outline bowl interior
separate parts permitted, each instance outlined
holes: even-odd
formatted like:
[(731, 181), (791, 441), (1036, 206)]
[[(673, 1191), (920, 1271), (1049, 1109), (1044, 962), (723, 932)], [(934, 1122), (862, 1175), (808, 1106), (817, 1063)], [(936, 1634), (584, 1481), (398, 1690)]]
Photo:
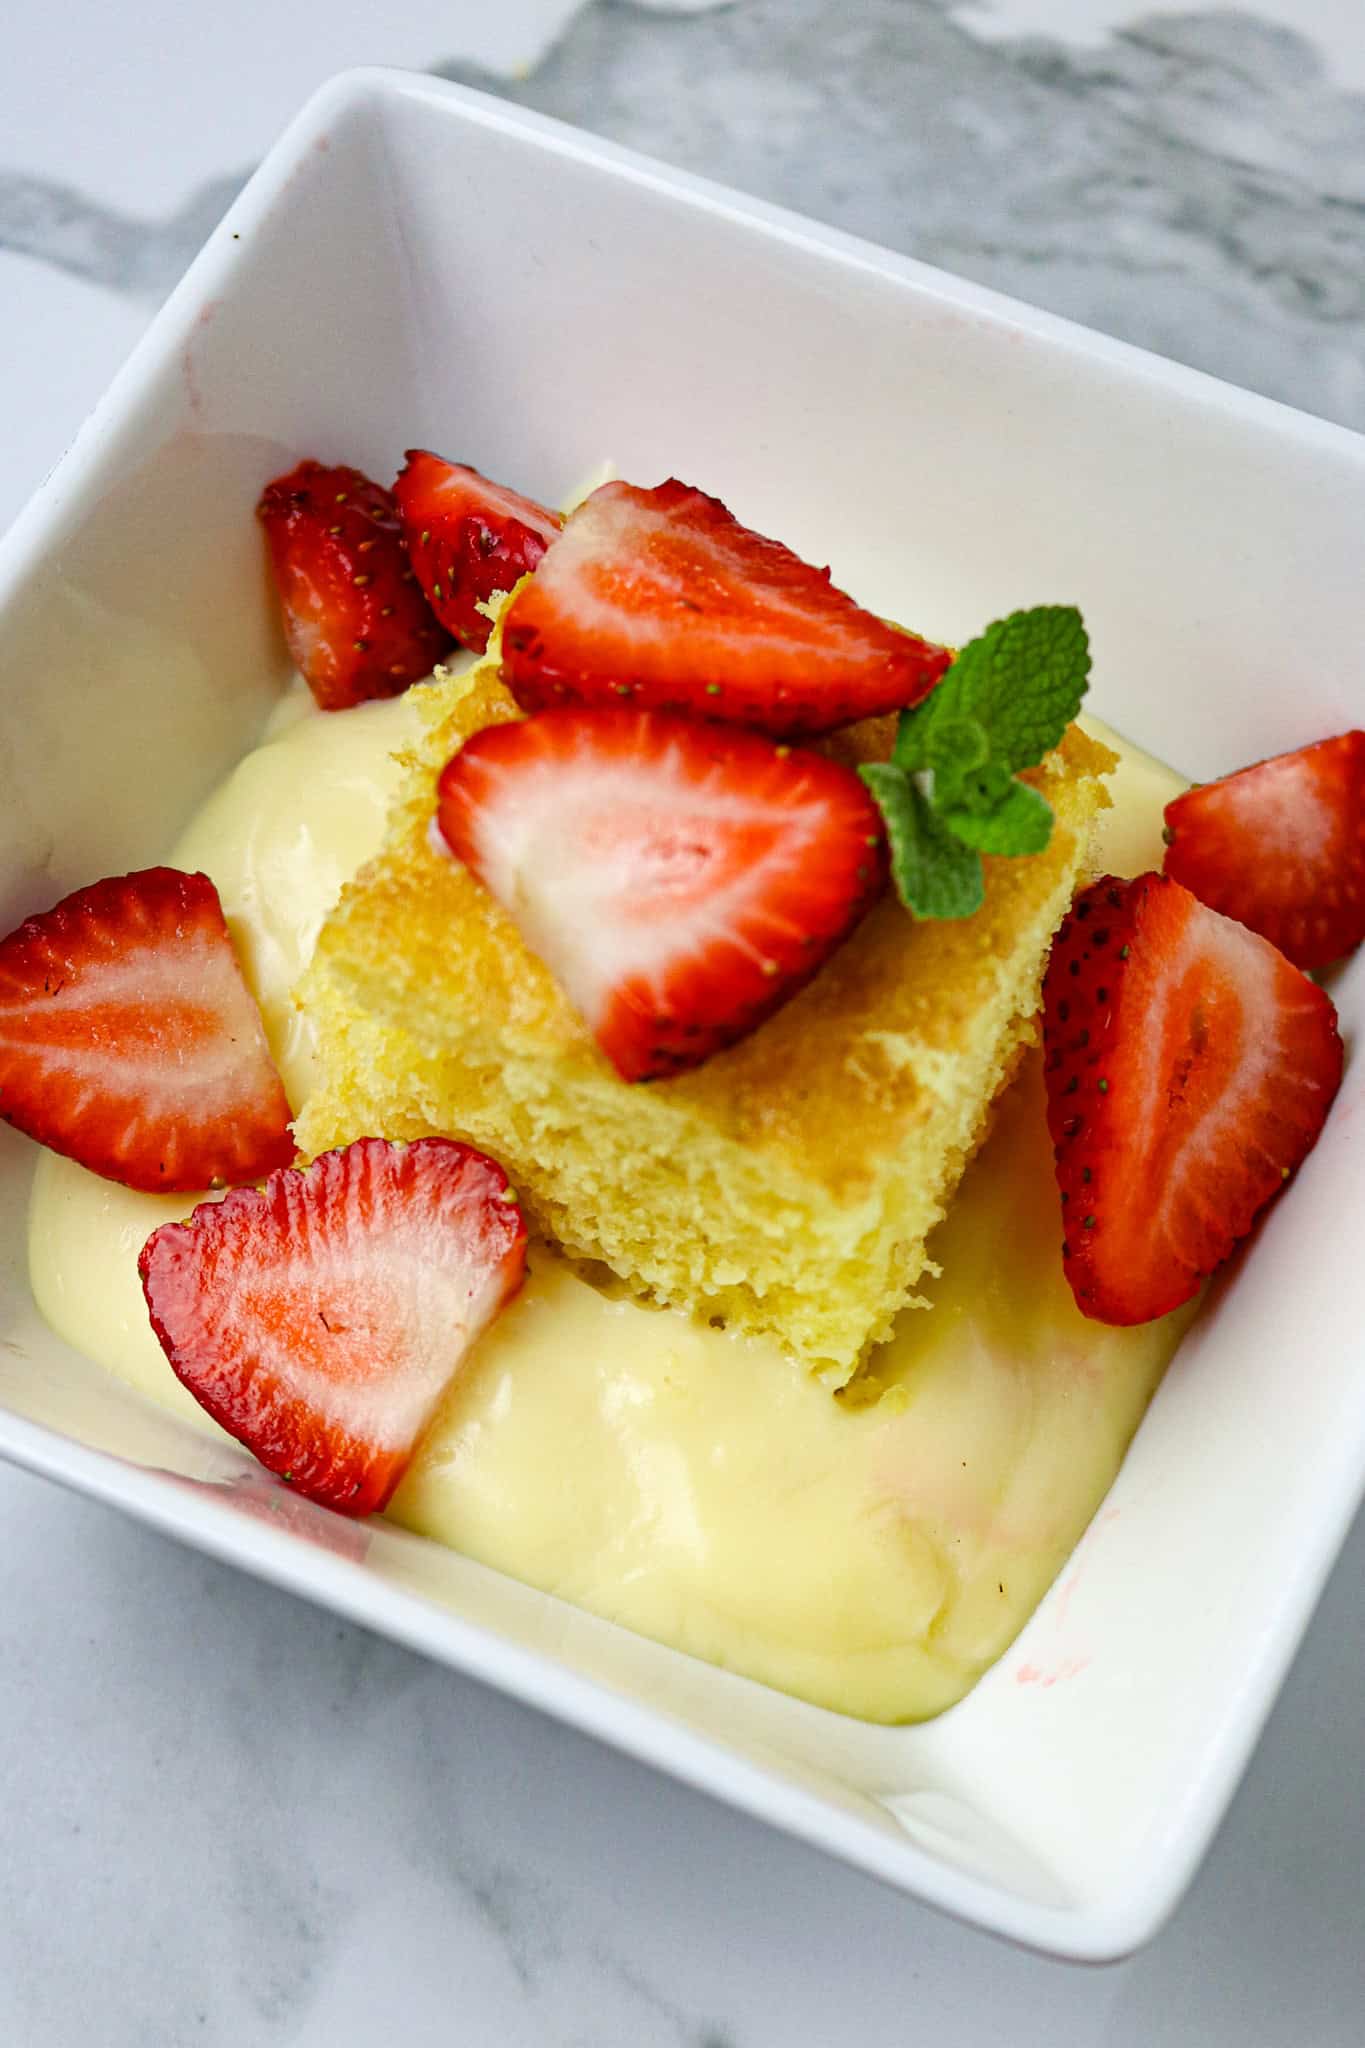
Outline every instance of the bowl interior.
[[(251, 509), (263, 480), (305, 453), (391, 475), (408, 445), (430, 444), (553, 501), (605, 459), (642, 482), (680, 473), (819, 560), (868, 604), (951, 642), (1021, 602), (1079, 600), (1097, 648), (1096, 710), (1197, 778), (1362, 720), (1359, 547), (1365, 467), (1350, 437), (450, 87), (362, 74), (314, 102), (226, 222), (11, 543), (0, 571), (0, 913), (8, 925), (88, 878), (155, 858), (255, 732), (285, 673)], [(38, 1325), (22, 1256), (29, 1148), (0, 1131), (0, 1445), (575, 1717), (957, 1910), (1066, 1953), (1108, 1954), (1143, 1936), (1172, 1902), (1224, 1804), (1356, 1500), (1365, 1463), (1365, 1385), (1355, 1365), (1360, 1289), (1343, 1222), (1362, 1086), (1352, 1070), (1322, 1145), (1180, 1352), (1104, 1510), (1025, 1635), (958, 1709), (925, 1728), (880, 1731), (815, 1711), (631, 1637), (383, 1524), (354, 1531), (280, 1493), (246, 1458), (122, 1392)], [(1363, 1000), (1358, 968), (1336, 989), (1349, 1039)], [(26, 1423), (119, 1461), (83, 1464)]]

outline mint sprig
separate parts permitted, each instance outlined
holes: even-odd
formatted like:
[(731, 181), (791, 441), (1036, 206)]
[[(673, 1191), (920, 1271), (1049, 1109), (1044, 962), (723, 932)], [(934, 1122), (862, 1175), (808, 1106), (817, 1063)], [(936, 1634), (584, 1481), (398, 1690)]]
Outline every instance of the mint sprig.
[(1018, 771), (1036, 765), (1059, 743), (1086, 693), (1090, 664), (1089, 642), (1079, 611), (1072, 606), (1044, 606), (1011, 614), (965, 646), (931, 696), (901, 715), (891, 761), (866, 764), (858, 771), (884, 814), (894, 879), (903, 904), (918, 918), (953, 919), (972, 915), (985, 898), (981, 854), (1016, 856), (1039, 853), (1048, 845), (1054, 819), (1044, 796), (1017, 778)]
[(883, 813), (896, 885), (903, 901), (920, 917), (949, 919), (970, 915), (984, 901), (984, 879), (980, 854), (956, 836), (917, 785), (896, 766), (889, 762), (865, 764), (859, 771)]

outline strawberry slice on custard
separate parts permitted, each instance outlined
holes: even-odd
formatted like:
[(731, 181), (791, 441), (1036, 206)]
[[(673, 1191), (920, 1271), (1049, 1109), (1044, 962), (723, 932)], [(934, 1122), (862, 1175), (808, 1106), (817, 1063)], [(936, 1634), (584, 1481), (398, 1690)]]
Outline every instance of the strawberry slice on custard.
[(887, 625), (833, 585), (828, 570), (811, 567), (784, 545), (743, 527), (720, 501), (674, 479), (650, 490), (615, 481), (602, 486), (575, 510), (503, 617), (503, 677), (524, 709), (620, 703), (746, 725), (785, 739), (820, 735), (865, 717), (910, 707), (928, 693), (950, 665), (950, 651)]
[(1172, 879), (1148, 873), (1129, 883), (1106, 876), (1081, 893), (1057, 934), (1044, 983), (1044, 1043), (1049, 1125), (1063, 1210), (1064, 1266), (1079, 1308), (1097, 1320), (1122, 1326), (1152, 1320), (1192, 1298), (1314, 1146), (1339, 1085), (1344, 1055), (1332, 1000), (1266, 940), (1210, 908)]
[(478, 1338), (522, 1283), (526, 1228), (500, 1166), (457, 1140), (431, 1137), (405, 1145), (368, 1137), (316, 1159), (305, 1171), (276, 1171), (259, 1191), (243, 1189), (197, 1208), (189, 1222), (163, 1225), (145, 1243), (138, 1266), (153, 1327), (176, 1375), (213, 1418), (269, 1468), (310, 1498), (354, 1517), (380, 1510), (391, 1496), (441, 1398)]
[(855, 925), (884, 883), (888, 860), (880, 812), (856, 774), (817, 753), (778, 745), (761, 735), (700, 721), (620, 708), (552, 711), (477, 731), (445, 767), (438, 786), (440, 830), (453, 851), (503, 906), (574, 1005), (623, 1079), (637, 1081), (683, 1072), (750, 1031), (806, 983)]
[(392, 495), (355, 469), (308, 460), (268, 484), (256, 509), (266, 533), (290, 653), (322, 710), (340, 710), (371, 699), (395, 696), (426, 676), (451, 646), (450, 637), (431, 613), (403, 547), (398, 513)]
[(32, 1138), (108, 1179), (148, 1192), (192, 1191), (257, 1178), (293, 1159), (289, 1107), (257, 1009), (235, 957), (216, 889), (205, 875), (157, 867), (86, 886), (0, 940), (0, 1116)]
[(1365, 940), (1365, 731), (1352, 731), (1258, 763), (1219, 780), (1190, 789), (1167, 805), (1165, 872), (1211, 906), (1266, 937), (1300, 968), (1313, 969), (1329, 965)]
[(434, 613), (462, 644), (480, 653), (486, 648), (492, 625), (483, 605), (512, 590), (524, 574), (533, 570), (563, 525), (561, 515), (485, 477), (470, 466), (452, 463), (428, 450), (410, 449), (394, 487), (408, 556)]

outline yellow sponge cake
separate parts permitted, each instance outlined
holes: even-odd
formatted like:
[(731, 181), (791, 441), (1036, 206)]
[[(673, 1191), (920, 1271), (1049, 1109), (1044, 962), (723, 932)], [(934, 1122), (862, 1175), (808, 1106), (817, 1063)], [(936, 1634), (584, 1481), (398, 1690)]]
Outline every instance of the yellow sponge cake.
[[(296, 995), (317, 1029), (324, 1078), (298, 1120), (298, 1143), (309, 1156), (367, 1133), (404, 1139), (436, 1132), (465, 1136), (505, 1164), (533, 1224), (576, 1258), (604, 1266), (636, 1293), (752, 1332), (772, 1333), (835, 1385), (844, 1384), (908, 1303), (929, 1263), (926, 1244), (987, 1124), (991, 1104), (1034, 1033), (1040, 983), (1052, 935), (1087, 867), (1091, 835), (1113, 755), (1075, 728), (1032, 775), (1057, 819), (1047, 851), (1029, 858), (986, 860), (986, 902), (969, 920), (917, 923), (888, 895), (806, 988), (753, 1034), (690, 1073), (643, 1085), (621, 1081), (549, 974), (484, 887), (432, 841), (435, 783), (445, 762), (475, 729), (521, 715), (488, 659), (470, 674), (441, 678), (417, 692), (425, 729), (392, 812), (383, 850), (343, 892)], [(846, 762), (885, 757), (892, 723), (871, 720), (826, 744)]]

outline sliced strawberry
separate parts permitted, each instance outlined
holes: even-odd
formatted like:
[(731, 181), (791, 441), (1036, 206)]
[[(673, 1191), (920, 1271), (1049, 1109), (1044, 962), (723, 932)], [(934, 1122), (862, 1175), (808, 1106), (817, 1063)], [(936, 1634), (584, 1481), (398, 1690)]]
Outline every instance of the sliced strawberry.
[(196, 1209), (189, 1222), (163, 1225), (145, 1243), (138, 1264), (152, 1325), (176, 1375), (212, 1417), (267, 1466), (312, 1499), (356, 1517), (383, 1508), (399, 1481), (421, 1434), (471, 1346), (522, 1282), (526, 1229), (500, 1166), (450, 1138), (427, 1138), (405, 1145), (364, 1137), (346, 1148), (322, 1155), (305, 1171), (279, 1170), (258, 1190), (239, 1190)]
[(1301, 968), (1324, 967), (1361, 943), (1365, 935), (1365, 732), (1357, 730), (1272, 758), (1181, 795), (1165, 808), (1168, 845), (1164, 870), (1209, 905), (1263, 935)]
[(816, 570), (781, 544), (742, 527), (721, 502), (673, 479), (652, 490), (615, 482), (603, 485), (579, 507), (503, 618), (503, 675), (524, 709), (628, 700), (637, 707), (701, 715), (791, 738), (819, 735), (861, 718), (911, 705), (926, 695), (951, 663), (949, 651), (888, 626), (832, 585), (828, 570)]
[(623, 1078), (643, 1080), (684, 1071), (748, 1032), (806, 983), (859, 919), (885, 880), (886, 852), (880, 813), (855, 773), (815, 753), (781, 747), (759, 735), (668, 715), (619, 708), (547, 712), (528, 720), (483, 728), (447, 764), (439, 784), (439, 825), (449, 846), (499, 901), (572, 1001)]
[(291, 655), (322, 709), (339, 710), (368, 699), (395, 695), (426, 676), (451, 646), (450, 639), (429, 610), (403, 548), (398, 515), (392, 495), (351, 467), (328, 467), (310, 459), (267, 485), (257, 509), (266, 532)]
[(39, 1142), (109, 1179), (146, 1191), (190, 1191), (257, 1178), (293, 1158), (289, 1106), (268, 1049), (261, 1019), (235, 957), (216, 890), (205, 875), (155, 868), (84, 887), (0, 940), (0, 1116)]
[(427, 450), (409, 450), (394, 488), (409, 557), (434, 612), (465, 646), (482, 653), (487, 645), (492, 625), (479, 606), (512, 589), (523, 575), (534, 568), (564, 523), (558, 514), (484, 477), (471, 467), (451, 463)]
[(1314, 1145), (1340, 1081), (1343, 1053), (1331, 1000), (1265, 940), (1209, 908), (1171, 879), (1148, 873), (1129, 883), (1107, 876), (1082, 893), (1056, 936), (1043, 990), (1049, 1124), (1063, 1209), (1065, 1270), (1082, 1312), (1103, 1322), (1127, 1325), (1153, 1319), (1190, 1299)]

